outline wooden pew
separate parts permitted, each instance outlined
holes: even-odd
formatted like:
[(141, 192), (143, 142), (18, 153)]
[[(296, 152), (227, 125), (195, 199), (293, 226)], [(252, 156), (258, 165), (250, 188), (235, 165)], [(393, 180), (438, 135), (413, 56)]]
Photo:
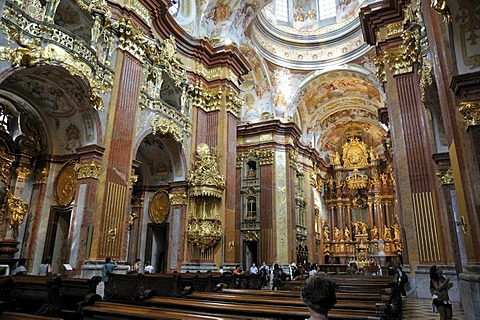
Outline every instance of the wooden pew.
[(147, 289), (145, 285), (145, 276), (142, 274), (129, 274), (125, 275), (119, 274), (112, 274), (108, 283), (107, 294), (103, 299), (106, 301), (121, 303), (143, 305), (143, 301), (156, 294), (153, 290)]
[[(303, 320), (309, 317), (309, 312), (306, 306), (272, 305), (257, 303), (229, 302), (210, 301), (191, 299), (156, 297), (145, 301), (146, 306), (165, 308), (173, 310), (192, 310), (196, 312), (209, 312), (207, 313), (219, 312), (223, 314), (236, 315), (245, 317), (260, 318), (258, 317), (277, 319), (281, 320), (285, 319), (298, 320)], [(374, 312), (363, 310), (332, 310), (329, 314), (329, 319), (347, 319), (380, 320), (381, 316), (376, 316)]]
[(11, 291), (11, 296), (14, 310), (15, 310), (30, 314), (49, 315), (57, 314), (61, 311), (60, 298), (61, 277), (57, 276), (43, 276), (22, 275), (13, 277), (13, 287)]
[(69, 319), (74, 319), (78, 318), (81, 307), (86, 304), (90, 304), (94, 301), (101, 301), (102, 297), (96, 293), (97, 286), (103, 277), (98, 276), (94, 276), (90, 279), (66, 277), (62, 277), (61, 288), (61, 294), (60, 298), (62, 317)]
[(180, 310), (175, 310), (138, 306), (132, 306), (121, 304), (102, 302), (96, 302), (89, 306), (85, 306), (82, 311), (83, 315), (83, 319), (87, 320), (92, 319), (123, 319), (128, 320), (157, 319), (182, 320), (194, 320), (198, 319), (213, 320), (269, 320), (269, 318), (248, 317), (224, 314), (217, 312), (208, 313), (196, 312), (188, 309)]
[(62, 320), (62, 318), (51, 317), (45, 316), (34, 315), (30, 314), (16, 312), (6, 311), (0, 314), (0, 320)]

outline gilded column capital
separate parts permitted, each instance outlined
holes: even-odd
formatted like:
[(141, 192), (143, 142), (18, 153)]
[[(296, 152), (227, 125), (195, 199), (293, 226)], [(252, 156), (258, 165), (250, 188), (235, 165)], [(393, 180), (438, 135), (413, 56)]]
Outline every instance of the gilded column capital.
[(46, 167), (41, 168), (43, 169), (37, 170), (35, 178), (35, 184), (46, 184), (47, 182), (48, 177), (49, 173), (49, 169), (50, 168)]
[(188, 199), (187, 194), (183, 192), (184, 193), (177, 193), (169, 194), (169, 198), (172, 205), (187, 205), (188, 203)]
[(221, 106), (221, 101), (223, 94), (222, 88), (209, 89), (205, 87), (198, 81), (190, 88), (189, 92), (192, 97), (192, 106), (200, 108), (206, 112), (212, 112), (210, 111), (220, 110)]
[(462, 114), (465, 124), (467, 127), (476, 126), (480, 124), (480, 101), (468, 101), (462, 100), (464, 101), (460, 101), (459, 112)]
[(29, 176), (31, 172), (30, 168), (28, 168), (24, 166), (18, 166), (16, 170), (17, 178), (22, 181), (26, 180), (28, 176)]
[(243, 104), (243, 99), (239, 97), (237, 93), (232, 90), (228, 90), (226, 93), (226, 110), (230, 112), (236, 116), (239, 117), (240, 111)]
[(77, 179), (84, 179), (91, 178), (96, 179), (100, 176), (101, 168), (101, 163), (99, 163), (95, 161), (91, 161), (89, 162), (84, 162), (76, 163), (75, 166), (75, 170), (77, 174)]
[(134, 170), (132, 170), (132, 172), (129, 178), (128, 184), (129, 188), (129, 189), (133, 189), (133, 187), (137, 181), (139, 176), (134, 174)]
[(436, 176), (438, 177), (439, 181), (442, 186), (445, 185), (453, 184), (454, 182), (453, 172), (451, 168), (450, 168), (446, 170), (442, 170), (438, 169), (436, 171)]

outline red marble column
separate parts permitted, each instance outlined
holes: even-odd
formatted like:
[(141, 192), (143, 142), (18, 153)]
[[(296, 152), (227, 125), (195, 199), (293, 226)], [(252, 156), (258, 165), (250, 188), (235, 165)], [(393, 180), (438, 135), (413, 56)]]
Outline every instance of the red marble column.
[(128, 188), (129, 178), (131, 173), (132, 155), (132, 144), (135, 132), (135, 119), (138, 102), (142, 64), (128, 53), (118, 51), (116, 80), (117, 84), (110, 107), (106, 137), (106, 147), (104, 160), (106, 172), (106, 179), (100, 191), (101, 203), (101, 209), (97, 213), (95, 220), (100, 222), (95, 224), (94, 239), (91, 254), (91, 259), (101, 259), (107, 256), (123, 259), (126, 255), (127, 209), (130, 203)]

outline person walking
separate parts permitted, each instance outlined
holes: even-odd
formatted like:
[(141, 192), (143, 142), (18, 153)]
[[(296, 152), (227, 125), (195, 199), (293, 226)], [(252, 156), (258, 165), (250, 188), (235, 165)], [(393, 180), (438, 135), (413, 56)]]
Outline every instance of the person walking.
[(441, 320), (452, 320), (452, 305), (449, 299), (448, 291), (453, 285), (450, 281), (450, 279), (443, 276), (443, 272), (442, 268), (434, 265), (430, 269), (430, 289), (432, 296), (432, 303), (434, 307), (440, 315)]

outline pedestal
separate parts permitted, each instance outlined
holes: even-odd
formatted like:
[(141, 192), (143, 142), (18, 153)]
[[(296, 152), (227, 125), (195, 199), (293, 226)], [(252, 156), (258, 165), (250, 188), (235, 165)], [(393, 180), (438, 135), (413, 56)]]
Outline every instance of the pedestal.
[(465, 265), (464, 267), (466, 271), (459, 274), (459, 280), (458, 285), (463, 307), (467, 320), (480, 319), (480, 266), (476, 265)]

